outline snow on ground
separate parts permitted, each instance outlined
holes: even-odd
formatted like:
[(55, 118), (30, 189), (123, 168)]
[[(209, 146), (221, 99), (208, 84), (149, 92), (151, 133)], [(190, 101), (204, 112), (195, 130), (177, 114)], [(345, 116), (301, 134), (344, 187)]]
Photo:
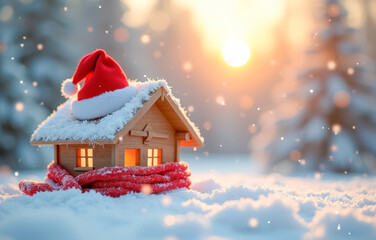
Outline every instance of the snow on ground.
[(0, 239), (171, 239), (337, 239), (376, 239), (376, 176), (343, 176), (314, 174), (310, 177), (287, 177), (274, 174), (265, 176), (257, 174), (258, 168), (243, 156), (222, 156), (198, 157), (185, 155), (181, 158), (190, 163), (192, 186), (192, 190), (180, 189), (157, 195), (131, 194), (118, 198), (106, 197), (93, 192), (83, 194), (76, 190), (39, 193), (32, 197), (22, 195), (16, 190), (18, 180), (25, 178), (41, 180), (46, 171), (34, 173), (20, 172), (18, 177), (0, 176)]

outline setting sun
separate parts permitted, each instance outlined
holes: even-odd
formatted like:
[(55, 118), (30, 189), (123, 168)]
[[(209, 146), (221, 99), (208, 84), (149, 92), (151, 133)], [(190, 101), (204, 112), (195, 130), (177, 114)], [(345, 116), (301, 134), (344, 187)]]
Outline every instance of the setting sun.
[(250, 50), (248, 45), (243, 41), (239, 39), (231, 39), (225, 43), (222, 53), (224, 60), (231, 66), (235, 67), (239, 67), (245, 64), (249, 60), (250, 54)]

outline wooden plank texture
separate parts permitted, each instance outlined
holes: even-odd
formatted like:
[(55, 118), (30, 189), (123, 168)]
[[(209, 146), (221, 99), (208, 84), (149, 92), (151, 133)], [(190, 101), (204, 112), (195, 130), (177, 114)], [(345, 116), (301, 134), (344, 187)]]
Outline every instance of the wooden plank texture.
[(162, 149), (162, 163), (168, 162), (172, 162), (176, 161), (176, 151), (175, 146), (176, 142), (175, 135), (175, 130), (158, 107), (157, 105), (153, 105), (144, 115), (132, 128), (132, 130), (139, 131), (143, 131), (147, 125), (159, 132), (166, 134), (167, 138), (152, 138), (150, 142), (146, 146), (143, 141), (144, 137), (131, 136), (131, 134), (127, 134), (123, 136), (122, 141), (118, 144), (119, 148), (119, 158), (115, 165), (119, 166), (124, 166), (124, 149), (129, 148), (133, 148), (140, 149), (140, 166), (147, 166), (147, 152), (149, 148), (153, 148)]
[(93, 165), (94, 169), (102, 168), (107, 166), (111, 166), (112, 145), (96, 146), (94, 148), (90, 145), (82, 144), (74, 144), (70, 145), (59, 145), (59, 159), (60, 163), (68, 172), (74, 176), (81, 174), (82, 172), (73, 171), (76, 166), (76, 149), (83, 148), (93, 148)]

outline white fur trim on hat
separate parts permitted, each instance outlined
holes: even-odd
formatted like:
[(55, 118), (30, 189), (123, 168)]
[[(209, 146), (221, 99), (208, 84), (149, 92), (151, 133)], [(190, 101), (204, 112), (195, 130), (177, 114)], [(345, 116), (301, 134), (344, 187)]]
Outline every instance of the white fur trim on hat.
[(137, 95), (137, 89), (133, 86), (129, 86), (124, 88), (115, 90), (115, 91), (106, 92), (100, 95), (91, 98), (78, 101), (76, 99), (72, 101), (71, 106), (74, 115), (77, 119), (84, 120), (94, 119), (100, 117), (107, 115), (123, 107), (125, 103), (132, 99), (133, 97)]
[(69, 98), (71, 96), (75, 95), (79, 90), (80, 86), (72, 83), (72, 79), (65, 79), (67, 80), (63, 81), (61, 89), (61, 92), (64, 97)]

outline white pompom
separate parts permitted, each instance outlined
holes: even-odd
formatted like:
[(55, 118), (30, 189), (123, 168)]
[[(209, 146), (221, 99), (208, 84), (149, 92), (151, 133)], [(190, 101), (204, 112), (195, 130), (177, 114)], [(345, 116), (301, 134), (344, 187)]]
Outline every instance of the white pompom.
[(73, 96), (78, 92), (79, 88), (80, 87), (75, 84), (73, 84), (71, 79), (65, 79), (67, 80), (63, 81), (61, 91), (62, 95), (68, 98), (71, 96)]

